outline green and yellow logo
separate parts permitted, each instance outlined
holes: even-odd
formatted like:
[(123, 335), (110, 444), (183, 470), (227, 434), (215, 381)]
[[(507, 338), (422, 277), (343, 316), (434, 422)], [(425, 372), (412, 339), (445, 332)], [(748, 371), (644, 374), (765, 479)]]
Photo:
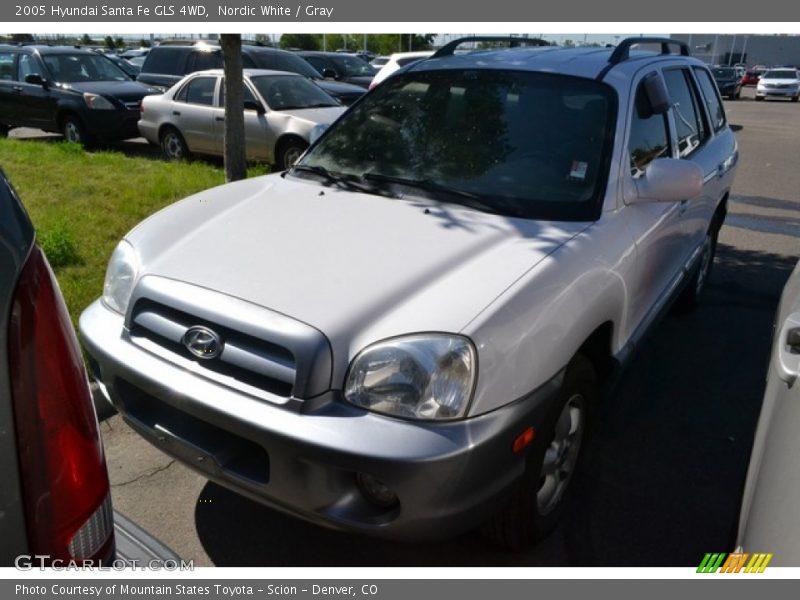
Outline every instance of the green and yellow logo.
[(763, 573), (773, 557), (773, 553), (706, 553), (703, 559), (697, 569), (697, 573)]

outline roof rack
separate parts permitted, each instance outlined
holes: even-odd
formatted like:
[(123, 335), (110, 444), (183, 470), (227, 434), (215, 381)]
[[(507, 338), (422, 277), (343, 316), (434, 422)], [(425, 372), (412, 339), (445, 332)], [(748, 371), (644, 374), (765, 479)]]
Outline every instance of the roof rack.
[(540, 38), (532, 38), (489, 36), (475, 36), (460, 38), (452, 41), (443, 46), (434, 53), (430, 58), (435, 58), (453, 55), (455, 51), (460, 45), (470, 42), (508, 42), (510, 47), (517, 47), (521, 45), (539, 46), (550, 46), (548, 42)]
[(661, 54), (671, 54), (670, 50), (670, 46), (679, 46), (681, 56), (690, 56), (689, 45), (685, 42), (669, 38), (651, 37), (633, 37), (622, 40), (616, 47), (612, 53), (608, 61), (611, 65), (615, 65), (629, 59), (630, 51), (631, 47), (640, 44), (661, 44)]

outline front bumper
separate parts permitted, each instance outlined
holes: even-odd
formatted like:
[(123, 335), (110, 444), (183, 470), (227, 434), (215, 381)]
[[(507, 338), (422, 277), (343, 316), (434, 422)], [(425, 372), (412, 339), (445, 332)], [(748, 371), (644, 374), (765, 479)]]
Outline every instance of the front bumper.
[[(301, 403), (280, 405), (246, 395), (162, 359), (127, 341), (122, 318), (97, 301), (80, 316), (80, 332), (97, 378), (127, 423), (154, 445), (222, 485), (265, 504), (327, 527), (396, 539), (416, 540), (450, 537), (474, 528), (500, 509), (525, 472), (529, 456), (543, 449), (545, 440), (537, 440), (521, 454), (512, 453), (513, 440), (531, 425), (539, 430), (554, 418), (552, 408), (563, 378), (563, 372), (526, 397), (494, 412), (451, 423), (410, 422), (369, 413), (343, 402), (335, 390)], [(396, 493), (399, 503), (385, 509), (370, 503), (360, 491), (355, 479), (358, 472), (380, 479)]]
[(80, 116), (89, 134), (101, 140), (108, 141), (122, 140), (132, 138), (139, 137), (139, 130), (137, 125), (140, 115), (138, 110), (129, 109), (119, 110), (86, 110)]
[(797, 88), (787, 88), (765, 89), (761, 88), (756, 90), (756, 96), (761, 97), (796, 97), (800, 92)]

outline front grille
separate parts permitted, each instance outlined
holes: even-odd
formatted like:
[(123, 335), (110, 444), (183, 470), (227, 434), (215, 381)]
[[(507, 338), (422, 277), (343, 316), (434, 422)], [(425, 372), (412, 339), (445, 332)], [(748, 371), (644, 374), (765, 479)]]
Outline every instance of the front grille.
[[(326, 336), (316, 328), (286, 315), (236, 297), (192, 284), (147, 274), (140, 279), (133, 293), (125, 323), (129, 341), (149, 352), (186, 370), (220, 384), (289, 409), (300, 410), (303, 400), (317, 396), (331, 389), (332, 351)], [(222, 351), (212, 359), (193, 355), (183, 343), (187, 330), (196, 326), (208, 328), (223, 339)]]
[[(260, 390), (282, 397), (292, 396), (296, 373), (296, 361), (290, 350), (269, 340), (257, 338), (244, 332), (187, 313), (148, 299), (142, 299), (135, 304), (131, 319), (131, 341), (150, 348), (154, 345), (163, 351), (162, 355), (173, 360), (192, 361), (198, 368), (195, 372), (217, 381), (250, 393)], [(183, 343), (184, 336), (189, 328), (202, 325), (219, 335), (223, 343), (222, 353), (212, 359), (202, 359), (193, 355)]]

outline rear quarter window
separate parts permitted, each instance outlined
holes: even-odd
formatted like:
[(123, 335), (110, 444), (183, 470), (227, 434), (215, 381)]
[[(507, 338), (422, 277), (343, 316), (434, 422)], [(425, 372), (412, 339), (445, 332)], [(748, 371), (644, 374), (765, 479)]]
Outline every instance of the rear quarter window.
[(148, 54), (142, 69), (142, 72), (172, 75), (184, 75), (186, 72), (186, 60), (191, 51), (190, 48), (171, 47), (162, 49), (156, 48), (152, 49)]
[(726, 124), (726, 117), (722, 102), (719, 96), (717, 87), (710, 74), (707, 70), (700, 67), (695, 67), (694, 69), (711, 123), (711, 125), (715, 132), (722, 130)]

